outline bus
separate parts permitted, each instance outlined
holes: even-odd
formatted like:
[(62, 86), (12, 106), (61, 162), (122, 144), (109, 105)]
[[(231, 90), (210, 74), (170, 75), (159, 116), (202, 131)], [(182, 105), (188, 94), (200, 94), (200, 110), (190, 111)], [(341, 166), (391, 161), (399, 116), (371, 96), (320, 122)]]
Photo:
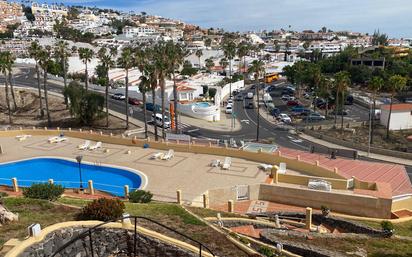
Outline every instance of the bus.
[(279, 74), (277, 73), (269, 73), (271, 74), (266, 74), (265, 77), (265, 83), (270, 83), (279, 79)]

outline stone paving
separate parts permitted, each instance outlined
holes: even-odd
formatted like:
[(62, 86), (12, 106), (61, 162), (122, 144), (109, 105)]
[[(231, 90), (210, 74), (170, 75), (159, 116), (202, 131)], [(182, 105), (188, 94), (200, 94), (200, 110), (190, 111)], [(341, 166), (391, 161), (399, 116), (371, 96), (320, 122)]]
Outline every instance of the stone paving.
[[(176, 189), (182, 190), (183, 200), (201, 205), (201, 194), (209, 189), (229, 187), (241, 184), (255, 184), (264, 182), (267, 177), (265, 173), (258, 169), (258, 163), (236, 158), (232, 158), (232, 168), (225, 171), (219, 168), (212, 168), (210, 165), (213, 159), (219, 159), (223, 161), (224, 156), (217, 156), (191, 153), (175, 152), (174, 158), (168, 161), (162, 160), (153, 160), (150, 158), (153, 154), (161, 151), (154, 149), (144, 149), (139, 147), (125, 146), (109, 144), (103, 144), (103, 148), (96, 151), (81, 151), (76, 148), (85, 141), (75, 138), (71, 138), (66, 142), (51, 144), (47, 142), (48, 137), (44, 136), (34, 136), (20, 142), (14, 138), (4, 137), (0, 137), (0, 144), (3, 149), (3, 154), (0, 154), (0, 163), (34, 157), (49, 156), (72, 158), (74, 160), (77, 155), (83, 155), (86, 162), (117, 165), (134, 169), (144, 173), (148, 178), (148, 183), (146, 189), (153, 192), (156, 199), (174, 201), (176, 200)], [(126, 153), (130, 150), (130, 154)]]

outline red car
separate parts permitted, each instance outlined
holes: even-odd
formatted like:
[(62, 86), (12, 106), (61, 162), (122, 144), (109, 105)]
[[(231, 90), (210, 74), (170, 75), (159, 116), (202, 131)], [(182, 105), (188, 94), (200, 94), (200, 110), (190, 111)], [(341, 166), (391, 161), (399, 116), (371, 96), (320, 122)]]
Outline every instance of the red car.
[(290, 100), (288, 101), (287, 102), (287, 106), (297, 106), (301, 105), (299, 101), (295, 100)]
[(141, 103), (141, 101), (135, 98), (129, 98), (128, 101), (129, 104), (134, 105), (140, 105)]

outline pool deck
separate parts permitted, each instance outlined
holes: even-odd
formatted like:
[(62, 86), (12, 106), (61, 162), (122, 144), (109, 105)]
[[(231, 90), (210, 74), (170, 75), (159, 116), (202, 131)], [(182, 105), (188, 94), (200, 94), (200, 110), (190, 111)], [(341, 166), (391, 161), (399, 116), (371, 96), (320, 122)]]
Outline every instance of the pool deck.
[[(146, 189), (154, 193), (155, 199), (161, 200), (174, 201), (176, 198), (176, 190), (182, 190), (183, 200), (197, 205), (201, 204), (201, 195), (208, 189), (228, 187), (243, 184), (255, 184), (264, 182), (267, 176), (264, 172), (258, 169), (258, 163), (236, 158), (232, 158), (232, 165), (229, 171), (209, 166), (213, 159), (219, 159), (223, 162), (224, 156), (219, 156), (179, 152), (175, 152), (174, 158), (168, 161), (162, 160), (152, 160), (150, 157), (156, 152), (165, 152), (154, 149), (145, 149), (138, 147), (126, 146), (110, 144), (103, 144), (103, 148), (96, 151), (86, 151), (78, 150), (77, 146), (84, 143), (84, 140), (73, 138), (69, 138), (68, 142), (52, 144), (47, 142), (48, 136), (34, 136), (21, 142), (11, 137), (0, 137), (0, 144), (3, 149), (3, 154), (0, 154), (0, 163), (36, 157), (55, 157), (72, 158), (74, 162), (77, 155), (83, 155), (83, 161), (88, 162), (121, 166), (137, 170), (145, 174), (149, 180)], [(109, 152), (103, 150), (108, 148)], [(130, 150), (131, 154), (126, 153)]]

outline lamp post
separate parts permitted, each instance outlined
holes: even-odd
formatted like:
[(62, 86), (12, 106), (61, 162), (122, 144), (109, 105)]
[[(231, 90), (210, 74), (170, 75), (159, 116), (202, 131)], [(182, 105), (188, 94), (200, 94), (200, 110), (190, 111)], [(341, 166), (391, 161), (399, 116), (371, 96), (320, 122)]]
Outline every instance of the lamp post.
[(78, 163), (79, 171), (80, 187), (80, 192), (83, 192), (82, 177), (81, 164), (81, 160), (82, 162), (83, 157), (84, 156), (80, 155), (76, 157), (76, 159)]

